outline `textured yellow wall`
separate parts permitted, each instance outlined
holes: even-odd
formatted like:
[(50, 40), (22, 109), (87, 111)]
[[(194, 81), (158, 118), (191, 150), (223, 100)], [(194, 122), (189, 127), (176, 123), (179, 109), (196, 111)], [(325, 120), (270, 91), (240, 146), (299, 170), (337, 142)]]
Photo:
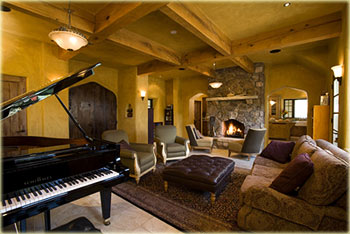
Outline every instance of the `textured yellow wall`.
[[(193, 116), (191, 117), (189, 112), (190, 108), (190, 99), (194, 96), (198, 94), (206, 94), (208, 89), (208, 82), (207, 78), (203, 77), (192, 77), (189, 79), (178, 79), (178, 87), (181, 92), (178, 92), (177, 99), (177, 104), (181, 106), (178, 109), (180, 112), (175, 111), (177, 110), (174, 103), (175, 113), (175, 118), (178, 122), (176, 123), (178, 135), (183, 137), (188, 138), (187, 133), (185, 127), (188, 124), (193, 124)], [(174, 100), (175, 98), (175, 91), (174, 93)]]
[[(26, 84), (27, 91), (37, 89), (53, 80), (64, 76), (68, 74), (68, 62), (55, 58), (56, 47), (45, 43), (15, 35), (6, 32), (2, 32), (2, 73), (10, 75), (26, 77), (27, 86)], [(28, 135), (37, 136), (60, 137), (69, 137), (67, 123), (68, 117), (54, 96), (43, 101), (27, 108), (27, 121)], [(62, 91), (59, 95), (65, 104), (68, 105), (68, 100), (67, 91)]]
[(148, 92), (148, 97), (149, 99), (153, 99), (154, 117), (154, 122), (164, 122), (164, 111), (166, 107), (166, 81), (161, 79), (149, 77)]
[[(148, 75), (143, 75), (145, 76), (140, 76), (136, 77), (136, 88), (134, 91), (136, 94), (136, 104), (135, 113), (136, 138), (136, 142), (141, 143), (148, 143), (148, 101), (147, 103), (148, 95)], [(147, 91), (146, 92), (146, 97), (142, 101), (141, 96), (141, 90)]]
[[(265, 75), (266, 79), (265, 90), (265, 101), (268, 100), (268, 96), (277, 90), (283, 87), (291, 87), (301, 89), (306, 91), (308, 96), (308, 107), (307, 130), (307, 134), (312, 136), (312, 111), (314, 105), (319, 105), (320, 101), (320, 95), (327, 89), (326, 84), (326, 75), (324, 78), (317, 73), (315, 73), (298, 64), (292, 64), (270, 65), (266, 64), (265, 67)], [(268, 130), (268, 116), (267, 101), (265, 103), (265, 121), (266, 127)]]

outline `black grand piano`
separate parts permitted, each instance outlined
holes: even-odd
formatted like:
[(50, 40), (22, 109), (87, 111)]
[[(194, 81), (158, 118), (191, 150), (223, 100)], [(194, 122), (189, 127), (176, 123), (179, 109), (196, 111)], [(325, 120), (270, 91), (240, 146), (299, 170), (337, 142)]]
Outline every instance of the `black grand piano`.
[(111, 187), (126, 180), (128, 176), (128, 169), (122, 166), (119, 155), (120, 149), (119, 144), (91, 138), (86, 133), (69, 111), (58, 96), (58, 92), (94, 74), (93, 69), (101, 64), (97, 63), (72, 75), (58, 80), (36, 91), (29, 92), (14, 98), (1, 104), (1, 118), (4, 119), (54, 94), (76, 126), (82, 132), (84, 139), (67, 139), (27, 136), (2, 137), (2, 195), (1, 214), (3, 227), (19, 222), (22, 232), (26, 229), (25, 219), (38, 214), (44, 212), (46, 230), (50, 230), (50, 209), (57, 207), (96, 192), (100, 191), (103, 221), (105, 225), (110, 224)]

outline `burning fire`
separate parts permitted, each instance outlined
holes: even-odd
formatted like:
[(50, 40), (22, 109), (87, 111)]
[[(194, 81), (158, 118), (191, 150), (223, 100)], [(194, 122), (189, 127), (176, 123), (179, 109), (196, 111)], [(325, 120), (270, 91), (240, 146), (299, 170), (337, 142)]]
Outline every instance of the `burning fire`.
[(226, 132), (227, 135), (235, 135), (237, 133), (242, 133), (242, 130), (239, 128), (238, 128), (231, 123), (230, 124), (228, 130)]

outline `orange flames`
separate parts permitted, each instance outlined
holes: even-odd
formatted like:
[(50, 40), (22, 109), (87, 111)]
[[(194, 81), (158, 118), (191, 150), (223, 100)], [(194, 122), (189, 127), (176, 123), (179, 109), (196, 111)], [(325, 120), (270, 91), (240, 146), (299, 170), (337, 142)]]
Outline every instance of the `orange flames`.
[(235, 135), (237, 133), (242, 133), (242, 130), (239, 128), (238, 128), (231, 123), (230, 124), (227, 131), (226, 132), (227, 135)]

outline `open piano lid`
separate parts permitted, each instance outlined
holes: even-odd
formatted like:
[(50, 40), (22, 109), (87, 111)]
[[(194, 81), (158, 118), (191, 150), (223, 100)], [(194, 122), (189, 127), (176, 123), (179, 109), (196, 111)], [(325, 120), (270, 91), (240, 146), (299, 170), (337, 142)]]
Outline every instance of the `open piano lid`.
[(97, 62), (96, 64), (89, 67), (81, 70), (67, 77), (62, 78), (57, 81), (54, 81), (48, 85), (36, 91), (30, 91), (7, 101), (1, 104), (1, 119), (5, 119), (26, 108), (57, 93), (62, 90), (94, 74), (93, 69), (102, 64)]

